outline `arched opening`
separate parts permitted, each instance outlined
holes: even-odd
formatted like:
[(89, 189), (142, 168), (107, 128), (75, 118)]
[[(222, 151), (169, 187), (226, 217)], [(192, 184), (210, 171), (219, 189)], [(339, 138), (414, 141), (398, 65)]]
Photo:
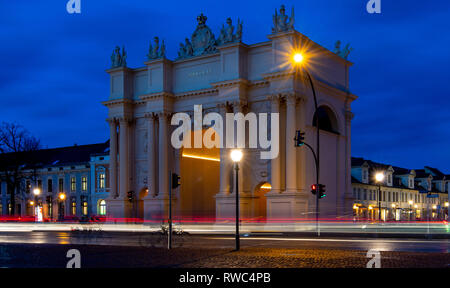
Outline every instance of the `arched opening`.
[[(215, 218), (216, 212), (216, 207), (215, 196), (218, 192), (220, 187), (220, 149), (218, 148), (187, 148), (183, 147), (180, 152), (180, 168), (181, 184), (179, 194), (179, 205), (181, 214), (184, 219), (188, 219), (204, 221), (211, 221)], [(195, 134), (191, 131), (191, 138), (192, 142)], [(206, 130), (202, 130), (204, 135)], [(193, 147), (193, 143), (190, 144)]]
[(313, 120), (313, 126), (317, 128), (317, 117), (319, 120), (319, 124), (320, 130), (326, 131), (329, 132), (336, 134), (340, 134), (339, 131), (337, 119), (334, 113), (329, 107), (325, 106), (319, 106), (317, 111), (314, 115)]
[(256, 196), (255, 214), (256, 220), (263, 221), (265, 221), (267, 216), (267, 200), (265, 194), (271, 190), (272, 189), (271, 184), (267, 182), (264, 182), (257, 185), (254, 192), (254, 196)]
[(106, 201), (104, 199), (100, 199), (99, 201), (98, 199), (97, 208), (97, 213), (98, 215), (102, 215), (102, 216), (106, 215)]

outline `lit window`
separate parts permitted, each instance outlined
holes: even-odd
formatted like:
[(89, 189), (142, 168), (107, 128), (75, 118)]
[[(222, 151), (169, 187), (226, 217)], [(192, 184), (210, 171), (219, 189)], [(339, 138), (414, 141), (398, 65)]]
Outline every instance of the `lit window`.
[(76, 215), (76, 201), (72, 201), (71, 205), (71, 209), (72, 215)]
[(99, 205), (99, 209), (98, 214), (101, 215), (106, 215), (106, 201), (104, 200), (100, 200)]
[(75, 177), (71, 177), (71, 191), (75, 191), (76, 189), (76, 179)]
[(82, 178), (82, 191), (87, 191), (87, 178), (88, 177), (84, 176)]
[(105, 173), (99, 173), (99, 187), (100, 189), (104, 189), (105, 187)]
[(83, 216), (86, 216), (88, 213), (88, 204), (85, 200), (83, 203), (82, 201), (82, 212)]

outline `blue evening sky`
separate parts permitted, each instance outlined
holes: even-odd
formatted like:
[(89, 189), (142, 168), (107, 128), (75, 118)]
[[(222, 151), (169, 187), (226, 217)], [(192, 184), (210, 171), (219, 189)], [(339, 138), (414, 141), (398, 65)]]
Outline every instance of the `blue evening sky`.
[(265, 41), (271, 30), (273, 10), (284, 3), (289, 14), (293, 4), (296, 14), (296, 29), (327, 48), (332, 49), (335, 41), (339, 39), (355, 48), (348, 59), (356, 64), (351, 69), (350, 90), (360, 98), (353, 103), (352, 155), (410, 168), (418, 168), (429, 164), (450, 173), (450, 88), (449, 84), (450, 52), (450, 0), (382, 0), (382, 15), (368, 14), (365, 9), (368, 0), (233, 1), (179, 1), (81, 0), (83, 13), (70, 15), (66, 11), (66, 0), (30, 0), (12, 1), (0, 0), (0, 121), (20, 123), (41, 140), (44, 146), (53, 147), (101, 142), (108, 139), (109, 131), (106, 121), (107, 109), (99, 103), (107, 99), (109, 91), (109, 77), (104, 71), (110, 64), (110, 56), (115, 45), (126, 45), (129, 67), (142, 67), (150, 40), (155, 36), (165, 39), (169, 59), (175, 58), (179, 43), (195, 29), (197, 16), (202, 12), (208, 17), (207, 23), (216, 35), (227, 17), (232, 17), (235, 23), (238, 17), (244, 21), (244, 42), (248, 44)]

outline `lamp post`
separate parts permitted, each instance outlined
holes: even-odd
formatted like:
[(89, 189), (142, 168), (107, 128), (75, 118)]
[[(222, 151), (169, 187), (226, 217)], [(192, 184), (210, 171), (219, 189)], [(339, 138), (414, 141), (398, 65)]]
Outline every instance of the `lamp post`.
[(236, 149), (231, 151), (231, 158), (234, 163), (235, 177), (236, 181), (235, 182), (235, 187), (236, 215), (236, 221), (235, 242), (235, 250), (238, 251), (240, 250), (240, 246), (239, 227), (239, 181), (238, 177), (239, 167), (239, 163), (242, 159), (243, 155), (242, 151)]
[(380, 172), (379, 172), (375, 174), (375, 179), (378, 184), (379, 188), (378, 199), (378, 208), (379, 212), (378, 214), (379, 222), (381, 222), (381, 185), (384, 180), (384, 173)]
[(319, 212), (320, 214), (319, 205), (319, 183), (320, 161), (320, 133), (319, 124), (318, 105), (317, 98), (314, 85), (310, 74), (308, 70), (302, 64), (304, 61), (304, 56), (300, 53), (295, 53), (293, 56), (293, 60), (298, 66), (302, 67), (307, 77), (313, 93), (315, 111), (316, 119), (313, 118), (313, 123), (315, 119), (317, 125), (316, 129), (317, 131), (316, 135), (317, 139), (317, 144), (315, 156), (316, 168), (316, 229), (318, 233), (318, 236), (320, 236), (319, 223)]
[(62, 221), (64, 217), (64, 201), (66, 198), (66, 197), (65, 193), (61, 192), (58, 196), (59, 200), (59, 215), (60, 221)]
[(409, 221), (413, 220), (411, 219), (412, 217), (412, 210), (413, 212), (412, 208), (414, 203), (412, 200), (409, 200), (408, 203), (410, 207), (409, 214)]
[(37, 199), (38, 195), (40, 195), (41, 192), (39, 188), (34, 188), (33, 190), (34, 198), (34, 202), (33, 200), (34, 207), (35, 221), (38, 222), (38, 208), (39, 210), (38, 205), (39, 207)]

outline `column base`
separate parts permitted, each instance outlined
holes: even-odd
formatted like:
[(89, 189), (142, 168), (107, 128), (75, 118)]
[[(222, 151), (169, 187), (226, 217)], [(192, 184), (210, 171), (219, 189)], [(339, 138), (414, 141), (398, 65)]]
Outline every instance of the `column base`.
[(112, 222), (121, 222), (125, 221), (126, 222), (128, 218), (132, 218), (133, 216), (132, 209), (133, 211), (133, 205), (126, 199), (121, 199), (117, 198), (115, 199), (106, 199), (107, 210), (107, 220), (105, 221)]
[[(230, 194), (224, 194), (220, 193), (215, 195), (216, 201), (216, 221), (227, 220), (231, 220), (235, 218), (236, 212), (236, 197), (234, 193)], [(239, 198), (239, 208), (240, 218), (252, 218), (255, 214), (256, 204), (254, 200), (258, 198), (248, 193), (240, 193)]]
[[(160, 221), (162, 222), (167, 221), (169, 214), (169, 196), (158, 196), (153, 198), (143, 198), (143, 216), (144, 220)], [(175, 215), (176, 207), (176, 202), (177, 200), (174, 196), (172, 199), (172, 215)]]
[(281, 193), (270, 192), (265, 195), (267, 200), (267, 220), (289, 220), (297, 218), (308, 218), (308, 195), (304, 192), (295, 192), (285, 191)]

